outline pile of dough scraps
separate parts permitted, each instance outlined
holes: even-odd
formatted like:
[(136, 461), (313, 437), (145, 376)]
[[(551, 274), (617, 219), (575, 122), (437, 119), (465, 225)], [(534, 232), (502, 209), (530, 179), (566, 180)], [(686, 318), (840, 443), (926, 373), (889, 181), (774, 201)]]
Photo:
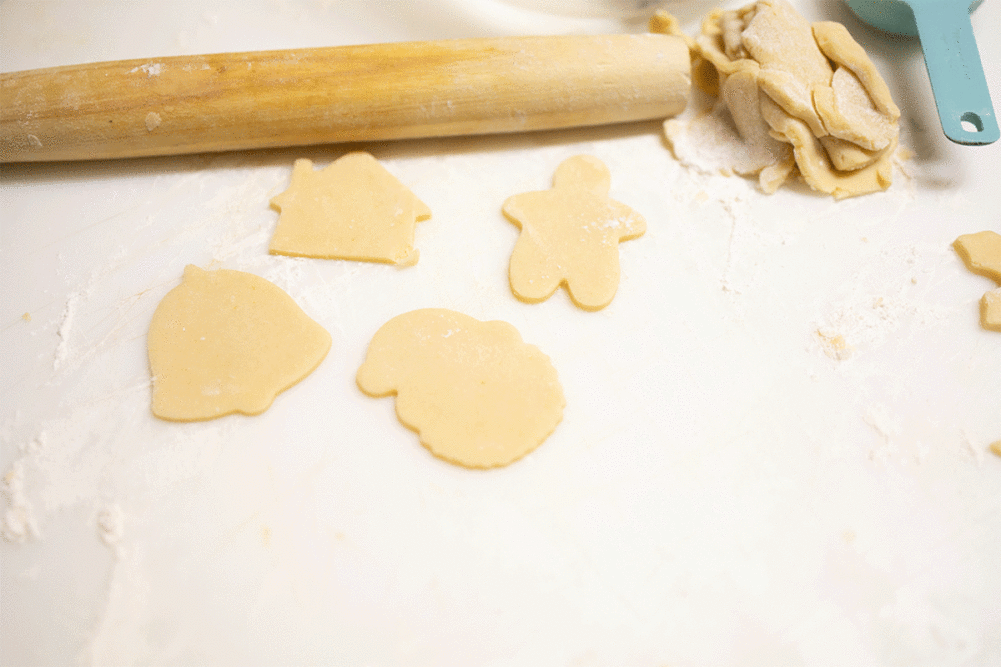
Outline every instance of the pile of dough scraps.
[(991, 231), (984, 231), (979, 233), (960, 235), (952, 245), (971, 272), (993, 279), (1000, 286), (985, 293), (980, 301), (981, 323), (984, 329), (1001, 332), (1001, 234)]
[(665, 135), (677, 158), (693, 166), (746, 175), (757, 175), (763, 192), (771, 193), (797, 173), (813, 189), (839, 199), (887, 189), (892, 181), (892, 157), (898, 142), (900, 111), (892, 99), (888, 87), (865, 52), (842, 24), (829, 21), (809, 23), (785, 0), (759, 0), (738, 10), (712, 10), (702, 23), (701, 32), (693, 39), (682, 33), (675, 18), (661, 11), (651, 20), (650, 31), (681, 35), (688, 41), (692, 60), (693, 82), (716, 100), (712, 110), (692, 118), (665, 121)]

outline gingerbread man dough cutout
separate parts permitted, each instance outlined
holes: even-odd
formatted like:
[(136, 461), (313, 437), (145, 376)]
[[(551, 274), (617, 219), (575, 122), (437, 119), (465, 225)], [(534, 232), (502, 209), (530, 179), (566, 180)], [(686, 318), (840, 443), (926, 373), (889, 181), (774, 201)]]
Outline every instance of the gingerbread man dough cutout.
[(636, 238), (645, 233), (646, 225), (644, 218), (627, 206), (609, 198), (610, 174), (606, 166), (594, 156), (578, 155), (563, 161), (555, 172), (552, 189), (519, 194), (508, 198), (503, 205), (503, 213), (522, 230), (510, 258), (509, 275), (511, 289), (517, 298), (530, 303), (545, 301), (562, 285), (566, 285), (571, 301), (584, 310), (598, 310), (608, 305), (616, 293), (620, 276), (618, 245), (620, 241)]
[[(991, 231), (984, 231), (980, 233), (960, 235), (952, 245), (971, 272), (990, 278), (1001, 285), (1001, 234)], [(1001, 287), (985, 293), (981, 300), (981, 323), (984, 329), (1001, 332)]]

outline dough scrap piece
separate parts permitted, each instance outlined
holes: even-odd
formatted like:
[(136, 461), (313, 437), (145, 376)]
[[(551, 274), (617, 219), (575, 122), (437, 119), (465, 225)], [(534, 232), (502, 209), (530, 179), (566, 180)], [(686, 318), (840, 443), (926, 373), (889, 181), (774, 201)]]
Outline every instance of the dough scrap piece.
[(516, 297), (531, 304), (547, 300), (561, 285), (565, 285), (573, 302), (584, 310), (598, 310), (608, 305), (616, 293), (620, 276), (618, 245), (620, 241), (637, 238), (646, 231), (645, 219), (629, 207), (609, 198), (610, 174), (605, 164), (593, 156), (579, 155), (564, 160), (556, 169), (552, 189), (519, 194), (510, 197), (503, 203), (503, 213), (522, 230), (511, 256), (509, 267), (510, 286)]
[(900, 110), (894, 102), (887, 85), (862, 47), (853, 39), (845, 26), (834, 21), (823, 21), (812, 24), (814, 37), (820, 50), (832, 61), (849, 69), (859, 80), (878, 110), (895, 122), (900, 116)]
[(881, 150), (895, 140), (899, 132), (895, 120), (879, 112), (858, 78), (847, 68), (839, 67), (832, 76), (831, 86), (818, 88), (814, 95), (814, 102), (829, 134), (868, 151)]
[(829, 155), (825, 152), (822, 141), (814, 136), (805, 122), (791, 116), (769, 99), (762, 102), (762, 114), (774, 131), (774, 136), (779, 136), (792, 145), (797, 166), (807, 183), (816, 190), (832, 195), (837, 199), (864, 194), (886, 189), (892, 181), (892, 150), (896, 145), (896, 141), (886, 150), (882, 152), (878, 161), (864, 168), (851, 171), (839, 171), (833, 166)]
[(741, 34), (741, 40), (750, 57), (760, 65), (759, 84), (770, 97), (791, 115), (807, 123), (816, 137), (825, 136), (827, 132), (813, 105), (813, 94), (815, 89), (829, 84), (833, 73), (831, 66), (817, 45), (809, 22), (799, 14), (785, 0), (761, 0), (754, 5), (755, 11)]
[[(892, 183), (892, 155), (897, 146), (900, 113), (884, 81), (863, 49), (841, 24), (827, 21), (810, 24), (785, 0), (759, 0), (738, 10), (712, 10), (702, 23), (700, 34), (688, 43), (693, 51), (693, 81), (706, 93), (720, 98), (738, 130), (738, 141), (726, 141), (727, 133), (707, 131), (703, 125), (721, 122), (717, 113), (703, 115), (687, 123), (683, 118), (664, 122), (665, 137), (680, 160), (686, 143), (681, 134), (691, 132), (723, 138), (716, 149), (726, 166), (717, 169), (723, 173), (758, 174), (762, 190), (770, 194), (797, 171), (812, 189), (841, 198), (886, 189)], [(677, 23), (661, 11), (650, 24), (651, 31), (678, 33)], [(777, 141), (789, 146), (783, 151), (773, 146)], [(748, 92), (752, 87), (761, 92), (756, 96)]]
[(981, 299), (980, 305), (981, 313), (981, 323), (984, 329), (1001, 332), (1001, 287), (996, 289), (986, 292)]
[(325, 329), (305, 314), (289, 295), (270, 282), (253, 274), (225, 269), (208, 272), (190, 264), (185, 268), (182, 283), (166, 294), (154, 312), (148, 335), (148, 355), (153, 380), (152, 411), (158, 418), (175, 421), (195, 421), (211, 419), (238, 412), (248, 415), (260, 414), (271, 405), (277, 394), (291, 387), (318, 367), (331, 346), (331, 337)]
[(372, 155), (364, 152), (347, 153), (323, 169), (315, 172), (309, 159), (298, 159), (294, 164), (290, 187), (270, 201), (281, 214), (269, 247), (270, 254), (381, 262), (399, 265), (414, 265), (420, 254), (413, 246), (416, 222), (431, 218), (431, 210), (381, 165)]
[(993, 279), (997, 283), (1001, 284), (1001, 234), (989, 230), (972, 234), (961, 235), (954, 241), (953, 246), (971, 272)]
[(503, 321), (484, 322), (448, 309), (420, 309), (390, 319), (375, 333), (356, 378), (360, 390), (373, 397), (396, 395), (396, 412), (401, 423), (419, 433), (421, 443), (439, 458), (470, 468), (487, 468), (507, 465), (532, 451), (550, 435), (561, 420), (565, 399), (556, 372), (549, 359), (537, 347), (523, 342), (517, 329)]
[[(988, 230), (983, 232), (961, 235), (953, 242), (953, 247), (971, 272), (990, 278), (1001, 285), (1001, 234)], [(980, 302), (981, 324), (985, 329), (1001, 332), (1001, 286), (984, 294)]]

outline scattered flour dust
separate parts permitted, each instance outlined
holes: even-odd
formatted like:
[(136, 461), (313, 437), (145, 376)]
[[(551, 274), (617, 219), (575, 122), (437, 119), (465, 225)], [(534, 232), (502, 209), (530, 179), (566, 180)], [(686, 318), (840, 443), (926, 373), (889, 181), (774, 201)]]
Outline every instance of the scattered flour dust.
[(719, 197), (719, 202), (730, 219), (731, 227), (727, 243), (726, 261), (720, 281), (723, 291), (737, 295), (741, 294), (743, 289), (735, 277), (735, 270), (740, 262), (741, 254), (752, 246), (760, 245), (760, 236), (752, 226), (748, 224), (749, 191), (745, 183), (737, 182), (735, 187), (719, 188), (720, 183), (712, 190), (717, 192), (726, 193)]
[(31, 539), (36, 539), (40, 537), (40, 533), (31, 504), (25, 492), (25, 466), (23, 458), (13, 463), (10, 469), (4, 476), (2, 480), (2, 487), (3, 493), (9, 505), (3, 517), (3, 521), (0, 530), (4, 539), (10, 542), (23, 543)]
[(305, 269), (309, 266), (310, 260), (306, 258), (294, 257), (276, 256), (267, 270), (263, 273), (263, 277), (287, 292), (294, 293), (303, 286), (307, 278)]
[[(209, 262), (228, 263), (265, 275), (288, 291), (312, 280), (306, 260), (268, 257), (266, 247), (274, 221), (266, 206), (267, 194), (286, 169), (249, 167), (236, 184), (220, 187), (209, 173), (180, 180), (177, 189), (214, 191), (208, 202), (200, 201), (189, 225), (170, 230), (167, 241), (150, 249), (144, 236), (133, 245), (124, 240), (120, 249), (82, 247), (57, 254), (66, 288), (43, 327), (49, 342), (38, 368), (40, 395), (51, 395), (58, 389), (60, 397), (29, 421), (16, 416), (3, 426), (3, 442), (14, 450), (0, 474), (0, 539), (11, 544), (45, 540), (47, 522), (64, 509), (89, 508), (92, 536), (115, 556), (105, 607), (87, 652), (93, 664), (129, 664), (147, 662), (149, 654), (133, 640), (148, 632), (146, 561), (139, 529), (130, 526), (131, 489), (138, 485), (147, 498), (166, 494), (178, 484), (206, 473), (232, 435), (233, 424), (198, 424), (164, 433), (161, 425), (149, 419), (150, 388), (147, 368), (120, 363), (123, 357), (143, 360), (148, 311), (156, 288), (121, 299), (115, 285), (145, 271), (134, 247), (163, 259), (165, 266), (196, 238)], [(160, 73), (160, 65), (153, 64), (138, 70), (149, 77)], [(142, 229), (161, 222), (155, 211), (146, 216)], [(166, 267), (152, 282), (174, 279)], [(76, 260), (96, 254), (105, 259), (97, 263)], [(24, 313), (23, 322), (39, 321), (41, 316)], [(322, 285), (315, 290), (330, 298)]]
[(120, 543), (124, 534), (124, 529), (125, 517), (121, 506), (116, 503), (112, 503), (106, 505), (100, 509), (97, 515), (97, 529), (100, 539), (117, 554), (119, 550)]
[(974, 440), (965, 429), (961, 433), (962, 438), (961, 451), (970, 457), (978, 468), (982, 468), (985, 463), (985, 450), (974, 444)]
[(162, 119), (159, 113), (150, 111), (145, 118), (145, 125), (148, 132), (151, 132), (157, 128), (162, 123)]
[(150, 78), (161, 75), (163, 68), (163, 63), (147, 63), (134, 68), (129, 71), (130, 74), (142, 71)]
[(875, 430), (880, 438), (881, 444), (870, 451), (869, 456), (871, 460), (885, 461), (891, 458), (897, 451), (897, 446), (894, 439), (900, 434), (902, 427), (898, 419), (893, 416), (885, 406), (874, 404), (867, 407), (863, 414), (864, 421)]
[(755, 174), (761, 169), (761, 165), (769, 163), (773, 158), (770, 146), (753, 144), (743, 141), (724, 103), (720, 101), (713, 103), (710, 97), (699, 91), (695, 91), (692, 102), (681, 115), (665, 122), (665, 131), (670, 141), (672, 151), (678, 161), (690, 169), (707, 174), (720, 174), (724, 176)]
[(943, 258), (945, 253), (939, 248), (922, 249), (914, 245), (883, 248), (873, 260), (868, 262), (847, 281), (841, 295), (825, 305), (826, 312), (815, 321), (814, 334), (816, 344), (825, 355), (838, 362), (848, 360), (863, 351), (879, 347), (893, 334), (909, 323), (930, 324), (943, 319), (949, 313), (949, 306), (935, 304), (921, 299), (919, 285)]
[(719, 173), (694, 171), (685, 176), (692, 183), (687, 189), (694, 193), (693, 200), (699, 202), (712, 202), (718, 205), (722, 213), (722, 219), (729, 227), (726, 237), (725, 253), (719, 279), (720, 289), (729, 296), (735, 298), (752, 291), (766, 273), (762, 258), (777, 247), (787, 245), (795, 237), (757, 218), (753, 212), (754, 194), (755, 187), (752, 182), (741, 178), (730, 178)]
[(60, 370), (70, 356), (70, 339), (74, 326), (79, 305), (82, 295), (81, 291), (76, 291), (69, 295), (61, 317), (61, 321), (57, 330), (59, 340), (55, 351), (53, 365), (53, 370), (56, 371)]
[(144, 552), (137, 547), (124, 552), (120, 550), (112, 569), (106, 602), (93, 636), (83, 651), (85, 662), (91, 665), (126, 664), (145, 664), (150, 662), (151, 648), (148, 644), (149, 627), (152, 621), (149, 601), (150, 585), (145, 570), (147, 566)]

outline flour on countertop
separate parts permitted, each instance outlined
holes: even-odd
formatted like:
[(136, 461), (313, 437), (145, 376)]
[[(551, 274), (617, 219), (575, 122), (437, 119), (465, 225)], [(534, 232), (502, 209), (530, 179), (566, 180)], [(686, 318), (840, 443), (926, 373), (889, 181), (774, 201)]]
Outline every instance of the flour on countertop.
[(937, 248), (920, 248), (915, 245), (885, 247), (846, 283), (844, 296), (839, 300), (828, 305), (826, 313), (817, 320), (814, 331), (821, 350), (829, 357), (838, 361), (848, 360), (860, 352), (880, 346), (907, 322), (927, 325), (943, 320), (951, 310), (950, 306), (937, 304), (920, 298), (919, 277), (926, 278), (945, 257), (945, 252)]
[(121, 506), (116, 503), (111, 503), (101, 508), (97, 515), (97, 531), (100, 538), (113, 552), (117, 554), (119, 550), (119, 545), (124, 533), (124, 513)]
[[(741, 294), (741, 287), (735, 284), (733, 275), (735, 266), (740, 259), (740, 254), (746, 250), (748, 245), (761, 239), (749, 225), (747, 189), (743, 189), (729, 188), (729, 196), (720, 196), (719, 201), (731, 220), (731, 231), (727, 242), (726, 263), (720, 280), (722, 291), (737, 295)], [(725, 192), (725, 190), (717, 190), (717, 192)]]
[(961, 451), (970, 457), (978, 468), (982, 468), (985, 463), (985, 451), (982, 447), (974, 444), (974, 440), (964, 428), (961, 432)]
[(769, 147), (743, 142), (724, 102), (708, 102), (704, 93), (696, 91), (690, 104), (681, 115), (665, 122), (665, 131), (670, 140), (672, 151), (678, 161), (688, 168), (706, 174), (718, 174), (726, 176), (753, 174), (761, 169), (761, 164), (774, 161)]
[(866, 423), (873, 428), (879, 437), (880, 443), (869, 452), (869, 459), (879, 461), (886, 461), (899, 451), (894, 439), (901, 433), (901, 425), (898, 418), (890, 414), (885, 406), (878, 404), (872, 404), (864, 410), (863, 418)]
[(315, 261), (307, 258), (280, 256), (273, 256), (274, 260), (263, 274), (263, 277), (290, 294), (295, 293), (306, 281), (306, 269), (310, 262)]
[(53, 370), (58, 371), (63, 366), (70, 354), (69, 343), (75, 320), (78, 306), (82, 294), (78, 291), (70, 293), (65, 306), (57, 332), (59, 340), (55, 352), (53, 364)]
[(10, 469), (4, 476), (2, 480), (2, 486), (3, 494), (7, 499), (9, 506), (5, 513), (0, 531), (6, 541), (22, 543), (40, 537), (40, 532), (34, 514), (32, 506), (25, 493), (25, 475), (23, 458), (13, 463)]
[(99, 620), (93, 634), (82, 653), (87, 665), (128, 664), (141, 664), (150, 661), (150, 647), (147, 640), (133, 638), (146, 638), (151, 618), (149, 594), (151, 587), (144, 567), (148, 567), (141, 549), (121, 550), (117, 553)]

